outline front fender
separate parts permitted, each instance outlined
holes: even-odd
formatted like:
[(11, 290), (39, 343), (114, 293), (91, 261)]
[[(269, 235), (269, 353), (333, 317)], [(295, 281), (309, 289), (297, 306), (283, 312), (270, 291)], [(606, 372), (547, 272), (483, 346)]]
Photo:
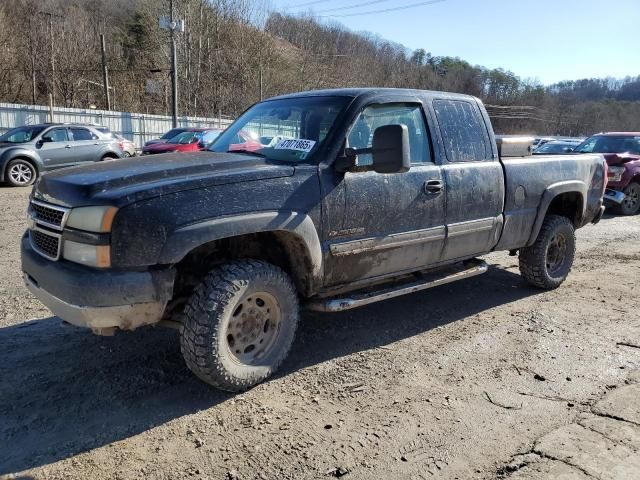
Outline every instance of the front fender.
[(555, 198), (562, 194), (569, 193), (576, 193), (580, 194), (582, 199), (581, 204), (581, 208), (576, 219), (576, 223), (580, 226), (585, 215), (586, 204), (585, 202), (588, 192), (588, 187), (584, 182), (577, 180), (572, 180), (555, 183), (546, 188), (542, 196), (534, 224), (527, 246), (533, 245), (537, 238), (545, 218), (550, 205)]
[(213, 241), (241, 235), (264, 232), (287, 232), (292, 233), (300, 239), (306, 250), (311, 266), (310, 279), (314, 285), (321, 285), (323, 273), (322, 252), (321, 245), (315, 225), (309, 216), (303, 213), (287, 211), (265, 211), (252, 213), (221, 217), (181, 227), (170, 234), (160, 254), (158, 263), (165, 264), (176, 264), (191, 251), (200, 246)]
[(5, 182), (5, 172), (7, 163), (15, 158), (19, 157), (28, 159), (32, 161), (39, 172), (43, 169), (43, 165), (39, 156), (31, 150), (20, 147), (11, 147), (0, 152), (0, 182)]

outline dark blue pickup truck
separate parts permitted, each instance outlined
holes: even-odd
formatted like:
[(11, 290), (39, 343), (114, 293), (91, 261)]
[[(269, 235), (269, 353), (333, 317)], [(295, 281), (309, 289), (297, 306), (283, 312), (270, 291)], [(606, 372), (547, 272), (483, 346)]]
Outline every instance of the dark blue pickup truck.
[(34, 187), (30, 204), (30, 226), (22, 240), (22, 266), (27, 287), (61, 319), (106, 334), (156, 323), (180, 329), (182, 349), (188, 367), (204, 381), (225, 390), (240, 391), (260, 382), (275, 371), (289, 352), (302, 307), (332, 313), (484, 273), (488, 266), (476, 257), (497, 250), (518, 251), (522, 276), (537, 288), (557, 288), (569, 274), (575, 253), (575, 229), (601, 219), (607, 167), (601, 155), (547, 156), (514, 155), (511, 140), (497, 144), (483, 102), (471, 96), (413, 90), (387, 89), (346, 89), (306, 92), (269, 99), (248, 109), (205, 152), (169, 154), (68, 169), (44, 175)]

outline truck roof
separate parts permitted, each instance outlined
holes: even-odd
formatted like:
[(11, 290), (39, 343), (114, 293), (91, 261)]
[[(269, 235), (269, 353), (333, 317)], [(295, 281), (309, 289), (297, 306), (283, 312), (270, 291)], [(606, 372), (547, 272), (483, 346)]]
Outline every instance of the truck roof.
[(450, 98), (469, 99), (476, 99), (470, 95), (452, 93), (446, 92), (414, 89), (392, 88), (379, 88), (369, 87), (367, 88), (349, 88), (329, 89), (313, 90), (287, 94), (266, 99), (265, 101), (291, 98), (295, 98), (317, 96), (342, 96), (354, 98), (364, 96), (368, 96), (376, 94), (383, 94), (396, 95), (400, 94), (411, 95), (446, 96)]

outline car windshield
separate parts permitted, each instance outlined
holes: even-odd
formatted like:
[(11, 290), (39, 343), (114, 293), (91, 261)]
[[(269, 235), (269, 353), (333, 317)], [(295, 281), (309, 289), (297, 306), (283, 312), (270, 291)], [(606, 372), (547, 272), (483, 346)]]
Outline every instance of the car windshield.
[(545, 144), (536, 149), (536, 153), (563, 153), (574, 147), (575, 145), (568, 143), (561, 143), (549, 142)]
[(618, 136), (614, 135), (595, 135), (586, 140), (575, 149), (575, 152), (584, 153), (627, 153), (640, 154), (640, 136), (622, 135)]
[(199, 138), (202, 132), (183, 132), (170, 139), (167, 143), (174, 144), (188, 144), (193, 142), (194, 140)]
[(19, 143), (24, 143), (28, 142), (32, 140), (40, 134), (46, 127), (42, 126), (27, 127), (25, 126), (12, 129), (0, 136), (0, 142)]
[(267, 101), (257, 104), (247, 111), (219, 136), (208, 149), (217, 152), (239, 152), (256, 154), (272, 160), (291, 162), (308, 161), (320, 147), (331, 130), (337, 117), (351, 99), (347, 97), (317, 97), (291, 98)]
[(170, 130), (160, 137), (161, 139), (166, 140), (172, 139), (178, 135), (186, 130), (185, 128), (175, 128)]

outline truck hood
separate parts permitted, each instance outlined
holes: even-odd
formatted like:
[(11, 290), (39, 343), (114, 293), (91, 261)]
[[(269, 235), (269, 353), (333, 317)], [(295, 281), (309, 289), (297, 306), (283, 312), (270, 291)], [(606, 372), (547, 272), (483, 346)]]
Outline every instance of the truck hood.
[(627, 153), (613, 153), (609, 154), (603, 154), (604, 157), (608, 165), (612, 166), (613, 165), (618, 165), (633, 161), (640, 161), (640, 155), (638, 155)]
[(42, 176), (34, 188), (33, 195), (37, 199), (69, 207), (106, 204), (120, 207), (141, 200), (191, 189), (212, 187), (218, 185), (255, 181), (291, 176), (294, 172), (294, 167), (289, 165), (274, 163), (257, 156), (230, 153), (194, 152), (113, 160), (55, 171)]

